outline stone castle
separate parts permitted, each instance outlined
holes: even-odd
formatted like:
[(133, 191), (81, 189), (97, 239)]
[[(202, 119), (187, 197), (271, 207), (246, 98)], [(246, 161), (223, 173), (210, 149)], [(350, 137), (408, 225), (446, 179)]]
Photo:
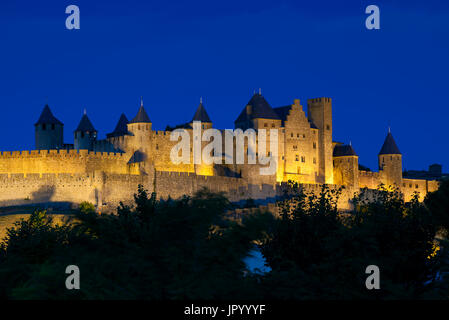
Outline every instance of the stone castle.
[[(397, 186), (403, 194), (406, 201), (411, 199), (414, 192), (418, 192), (421, 200), (427, 193), (438, 189), (438, 182), (421, 179), (408, 179), (403, 177), (402, 156), (390, 131), (379, 153), (379, 172), (360, 170), (357, 155), (351, 144), (347, 145), (333, 141), (332, 99), (326, 97), (307, 100), (307, 115), (298, 99), (290, 105), (272, 108), (260, 92), (254, 94), (235, 121), (235, 127), (243, 130), (278, 129), (277, 172), (272, 175), (259, 175), (259, 169), (263, 164), (200, 164), (190, 163), (174, 164), (170, 158), (170, 152), (177, 142), (170, 139), (171, 132), (178, 127), (191, 132), (195, 121), (200, 121), (202, 129), (213, 128), (213, 123), (201, 101), (191, 121), (173, 128), (167, 127), (166, 131), (154, 131), (149, 117), (142, 102), (136, 116), (130, 121), (122, 113), (114, 130), (102, 140), (98, 139), (98, 133), (85, 112), (75, 132), (73, 144), (64, 143), (63, 136), (64, 124), (54, 116), (47, 104), (35, 125), (35, 136), (36, 150), (26, 151), (2, 152), (0, 156), (0, 206), (6, 206), (53, 202), (78, 203), (89, 200), (99, 208), (114, 208), (120, 201), (131, 202), (139, 184), (162, 198), (176, 198), (185, 194), (191, 194), (204, 186), (212, 191), (225, 192), (231, 201), (237, 202), (249, 199), (264, 202), (274, 201), (281, 194), (283, 186), (290, 180), (299, 182), (306, 191), (317, 192), (324, 183), (333, 188), (346, 186), (339, 201), (341, 209), (351, 208), (350, 198), (363, 187), (373, 191), (380, 185)], [(202, 147), (208, 143), (203, 141)]]

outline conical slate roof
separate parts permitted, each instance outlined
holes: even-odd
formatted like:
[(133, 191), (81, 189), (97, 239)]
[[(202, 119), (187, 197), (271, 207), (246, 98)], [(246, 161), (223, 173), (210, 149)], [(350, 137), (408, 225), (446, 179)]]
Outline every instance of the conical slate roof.
[(386, 154), (401, 154), (391, 133), (392, 132), (389, 132), (379, 153), (379, 155)]
[(86, 113), (82, 117), (80, 122), (76, 130), (74, 131), (89, 132), (97, 132), (97, 131), (93, 126)]
[(333, 152), (333, 157), (352, 156), (357, 156), (357, 155), (355, 151), (351, 145), (336, 145)]
[(151, 123), (150, 119), (143, 106), (143, 104), (142, 103), (137, 114), (132, 120), (130, 123)]
[(56, 118), (52, 113), (48, 105), (49, 104), (46, 104), (38, 120), (35, 124), (35, 125), (42, 124), (56, 124), (63, 125), (63, 123)]
[(127, 124), (129, 123), (129, 122), (125, 114), (123, 113), (122, 113), (116, 126), (113, 132), (106, 135), (108, 137), (122, 136), (128, 134)]
[(235, 122), (237, 123), (259, 118), (268, 119), (275, 119), (280, 120), (279, 116), (272, 108), (262, 95), (257, 93), (253, 95), (253, 96), (247, 104), (252, 107), (251, 113), (249, 116), (245, 107)]
[(194, 115), (192, 121), (199, 121), (203, 122), (210, 123), (212, 122), (209, 117), (204, 107), (202, 102), (201, 102)]

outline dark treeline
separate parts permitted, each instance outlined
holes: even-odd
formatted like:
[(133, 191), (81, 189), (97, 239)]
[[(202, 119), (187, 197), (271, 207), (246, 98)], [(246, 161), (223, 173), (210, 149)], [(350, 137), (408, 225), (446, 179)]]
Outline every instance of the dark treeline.
[[(355, 206), (352, 213), (341, 215), (337, 209), (337, 193), (324, 186), (319, 196), (302, 194), (297, 184), (292, 184), (292, 194), (279, 204), (281, 213), (278, 218), (267, 212), (257, 212), (236, 220), (225, 214), (232, 206), (223, 195), (202, 190), (191, 197), (166, 201), (157, 201), (156, 196), (139, 187), (133, 208), (121, 205), (113, 215), (98, 215), (93, 206), (85, 203), (80, 206), (79, 212), (67, 225), (54, 225), (45, 212), (37, 211), (27, 220), (22, 220), (9, 230), (0, 250), (0, 299), (193, 299), (197, 300), (250, 299), (448, 299), (449, 292), (447, 244), (444, 236), (449, 228), (449, 183), (445, 181), (437, 192), (429, 194), (424, 202), (404, 203), (398, 192), (380, 191), (376, 199), (367, 201), (361, 196), (354, 199)], [(255, 244), (259, 247), (271, 271), (263, 274), (250, 272), (243, 261)], [(77, 265), (81, 272), (81, 290), (67, 290), (65, 285), (67, 265)], [(364, 284), (368, 275), (364, 271), (369, 264), (380, 268), (380, 290), (368, 290)]]

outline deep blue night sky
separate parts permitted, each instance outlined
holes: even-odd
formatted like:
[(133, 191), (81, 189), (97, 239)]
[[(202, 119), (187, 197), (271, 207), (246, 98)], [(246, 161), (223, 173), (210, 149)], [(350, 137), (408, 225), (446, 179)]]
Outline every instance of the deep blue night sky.
[[(0, 131), (0, 150), (28, 150), (34, 148), (34, 124), (47, 100), (55, 116), (65, 123), (65, 142), (73, 142), (73, 133), (85, 108), (101, 138), (113, 130), (122, 111), (131, 119), (137, 111), (141, 94), (155, 130), (163, 130), (167, 124), (173, 125), (190, 121), (202, 95), (215, 128), (233, 128), (234, 121), (255, 90), (261, 87), (263, 94), (273, 107), (290, 104), (298, 97), (306, 108), (306, 99), (328, 95), (333, 98), (334, 140), (353, 144), (361, 163), (377, 171), (377, 154), (381, 147), (389, 126), (403, 155), (405, 169), (426, 169), (429, 164), (442, 162), (444, 171), (449, 171), (448, 125), (449, 107), (448, 87), (449, 63), (449, 4), (441, 0), (413, 1), (277, 1), (253, 0), (163, 1), (157, 2), (129, 0), (125, 1), (32, 1), (0, 0), (0, 105), (2, 113)], [(366, 30), (365, 25), (365, 7), (370, 4), (379, 5), (381, 12), (381, 30)], [(71, 4), (79, 5), (81, 13), (81, 30), (65, 29), (65, 7)]]

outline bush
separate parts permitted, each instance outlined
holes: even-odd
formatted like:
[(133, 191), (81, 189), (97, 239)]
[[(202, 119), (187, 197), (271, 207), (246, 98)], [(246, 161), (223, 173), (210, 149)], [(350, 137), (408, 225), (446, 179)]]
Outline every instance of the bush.
[[(379, 190), (376, 199), (367, 202), (363, 195), (354, 199), (355, 209), (349, 216), (339, 215), (336, 204), (339, 191), (331, 191), (324, 185), (320, 196), (306, 195), (300, 190), (298, 184), (292, 184), (293, 196), (283, 202), (282, 217), (276, 223), (273, 231), (262, 246), (262, 251), (273, 271), (264, 280), (264, 287), (270, 298), (309, 299), (410, 298), (418, 298), (433, 294), (436, 282), (437, 268), (441, 262), (441, 256), (436, 253), (435, 236), (436, 231), (430, 212), (415, 198), (408, 206), (404, 203), (398, 191)], [(365, 270), (368, 265), (376, 265), (380, 268), (382, 289), (369, 291), (365, 286), (366, 275)]]
[[(243, 259), (251, 248), (256, 237), (260, 235), (258, 223), (253, 219), (247, 219), (247, 223), (227, 219), (224, 214), (230, 205), (223, 195), (201, 190), (192, 197), (184, 197), (178, 200), (157, 201), (154, 194), (149, 195), (140, 185), (135, 198), (135, 208), (120, 205), (115, 215), (97, 215), (89, 204), (82, 205), (74, 223), (69, 226), (50, 226), (44, 212), (37, 212), (8, 231), (8, 238), (0, 253), (0, 293), (1, 297), (24, 299), (81, 299), (223, 299), (231, 297), (249, 297), (255, 283), (251, 277), (244, 277), (246, 268)], [(66, 265), (77, 264), (82, 274), (82, 290), (66, 290), (64, 286)]]
[[(439, 226), (444, 226), (446, 217), (445, 186), (427, 198), (425, 204), (418, 202), (416, 197), (411, 203), (404, 203), (398, 190), (379, 190), (375, 199), (368, 201), (363, 194), (355, 198), (353, 212), (343, 215), (338, 211), (337, 204), (341, 190), (332, 190), (324, 185), (319, 195), (308, 195), (302, 192), (300, 184), (291, 183), (290, 191), (279, 205), (281, 210), (279, 219), (260, 211), (235, 221), (224, 214), (233, 207), (222, 194), (201, 190), (191, 197), (185, 196), (176, 200), (158, 201), (155, 194), (150, 194), (140, 185), (134, 198), (135, 208), (120, 204), (115, 215), (98, 215), (91, 204), (85, 202), (70, 225), (59, 226), (52, 224), (45, 211), (37, 211), (8, 230), (6, 240), (0, 247), (0, 298), (23, 299), (188, 299), (196, 300), (243, 299), (409, 299), (448, 298), (449, 281), (440, 275), (449, 270), (445, 241), (436, 242), (435, 235)], [(251, 274), (242, 260), (255, 245), (259, 246), (271, 271), (265, 274)], [(82, 274), (81, 290), (65, 290), (65, 268), (69, 265), (78, 265)], [(376, 265), (380, 268), (381, 290), (367, 290), (365, 286), (367, 265)]]
[(85, 213), (83, 214), (92, 213), (96, 211), (94, 204), (93, 204), (89, 202), (85, 201), (80, 203), (79, 208), (80, 212)]

